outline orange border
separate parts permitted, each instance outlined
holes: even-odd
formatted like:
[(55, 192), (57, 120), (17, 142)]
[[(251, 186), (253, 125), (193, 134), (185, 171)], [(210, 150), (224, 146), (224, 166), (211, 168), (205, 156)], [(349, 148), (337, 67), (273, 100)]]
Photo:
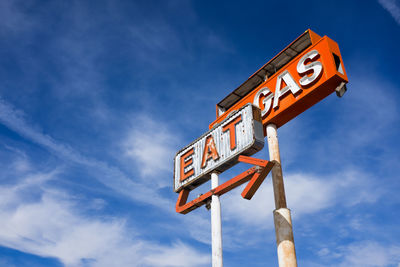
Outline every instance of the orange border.
[[(261, 88), (266, 87), (270, 89), (273, 94), (275, 94), (277, 77), (285, 71), (288, 71), (296, 83), (305, 75), (297, 73), (297, 64), (301, 57), (312, 50), (317, 50), (320, 58), (318, 60), (323, 66), (322, 75), (311, 84), (305, 87), (298, 84), (301, 90), (297, 95), (289, 94), (279, 99), (279, 107), (275, 109), (273, 108), (262, 118), (263, 126), (272, 123), (279, 127), (283, 125), (335, 91), (336, 87), (343, 82), (347, 83), (348, 79), (346, 73), (343, 63), (338, 44), (327, 36), (321, 38), (311, 37), (318, 40), (313, 40), (313, 44), (294, 58), (281, 69), (255, 88), (226, 111), (213, 122), (209, 126), (210, 129), (220, 122), (224, 120), (232, 111), (237, 110), (248, 103), (253, 103), (255, 95)], [(338, 56), (342, 64), (343, 74), (336, 69), (333, 53)]]
[(188, 195), (189, 197), (190, 190), (186, 189), (182, 189), (179, 194), (176, 205), (176, 212), (183, 214), (186, 214), (195, 209), (205, 204), (210, 200), (212, 195), (216, 195), (220, 196), (241, 185), (249, 181), (250, 181), (245, 188), (241, 194), (243, 198), (250, 200), (258, 189), (268, 174), (271, 170), (275, 163), (265, 160), (257, 159), (241, 155), (237, 158), (239, 162), (248, 163), (257, 166), (254, 166), (238, 175), (226, 182), (213, 189), (193, 200), (187, 203)]

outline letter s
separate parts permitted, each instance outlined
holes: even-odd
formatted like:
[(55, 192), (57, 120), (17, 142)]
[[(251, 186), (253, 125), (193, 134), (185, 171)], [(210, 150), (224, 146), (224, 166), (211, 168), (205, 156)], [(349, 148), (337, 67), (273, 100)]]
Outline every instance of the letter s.
[(321, 62), (317, 61), (312, 62), (306, 65), (304, 64), (306, 60), (310, 60), (313, 61), (319, 54), (320, 53), (316, 50), (312, 50), (303, 56), (298, 63), (297, 67), (297, 71), (299, 75), (303, 75), (312, 70), (313, 72), (310, 76), (306, 75), (299, 80), (300, 85), (305, 86), (307, 86), (314, 82), (317, 78), (319, 78), (322, 73), (322, 69), (323, 67)]

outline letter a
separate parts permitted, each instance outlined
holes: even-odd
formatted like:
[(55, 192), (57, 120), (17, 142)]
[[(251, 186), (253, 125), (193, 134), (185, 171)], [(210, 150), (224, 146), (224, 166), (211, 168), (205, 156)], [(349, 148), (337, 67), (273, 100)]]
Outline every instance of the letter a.
[(213, 138), (211, 134), (210, 136), (207, 137), (205, 141), (205, 145), (203, 154), (201, 168), (205, 168), (207, 165), (208, 160), (212, 158), (214, 161), (218, 159), (219, 157), (219, 155), (216, 149), (215, 143)]
[[(293, 78), (287, 70), (283, 72), (278, 76), (276, 86), (274, 99), (273, 106), (274, 109), (277, 109), (279, 105), (279, 99), (285, 95), (289, 91), (294, 95), (300, 91), (301, 90), (299, 86), (296, 83)], [(282, 81), (282, 80), (286, 83), (285, 87), (281, 89)]]

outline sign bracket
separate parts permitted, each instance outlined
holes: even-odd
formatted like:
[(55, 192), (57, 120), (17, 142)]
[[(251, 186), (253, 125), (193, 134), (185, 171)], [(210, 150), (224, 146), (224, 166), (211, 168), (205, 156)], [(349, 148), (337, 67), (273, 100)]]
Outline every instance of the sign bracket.
[(191, 211), (206, 204), (211, 199), (212, 195), (216, 195), (220, 196), (241, 185), (249, 181), (249, 182), (241, 194), (243, 198), (250, 200), (253, 196), (275, 164), (273, 161), (269, 161), (250, 157), (241, 155), (238, 157), (238, 161), (241, 162), (256, 165), (238, 175), (226, 182), (213, 189), (191, 201), (187, 202), (190, 190), (186, 189), (181, 189), (176, 205), (176, 212), (183, 214), (186, 214)]

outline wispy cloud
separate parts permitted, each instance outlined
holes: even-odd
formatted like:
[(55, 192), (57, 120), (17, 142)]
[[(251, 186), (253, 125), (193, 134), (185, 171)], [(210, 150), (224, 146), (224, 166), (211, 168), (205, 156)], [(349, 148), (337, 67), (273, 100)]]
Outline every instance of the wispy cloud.
[(399, 0), (378, 0), (378, 1), (391, 15), (400, 26), (400, 5), (398, 1)]
[[(88, 217), (82, 214), (82, 206), (77, 203), (66, 194), (56, 190), (47, 190), (45, 182), (57, 174), (53, 172), (48, 173), (36, 174), (36, 178), (29, 177), (23, 182), (11, 187), (0, 186), (0, 215), (2, 219), (0, 223), (0, 243), (5, 246), (25, 252), (47, 257), (55, 257), (67, 266), (84, 266), (88, 263), (92, 266), (205, 266), (209, 264), (210, 257), (179, 241), (175, 241), (172, 245), (160, 244), (142, 239), (136, 230), (126, 226), (124, 219), (109, 217)], [(35, 199), (26, 198), (26, 191), (41, 191), (40, 197)]]
[(344, 247), (340, 248), (341, 256), (343, 260), (338, 266), (368, 267), (389, 266), (395, 266), (400, 264), (400, 246), (393, 245), (389, 244), (384, 245), (376, 242), (370, 241), (363, 241), (365, 242), (353, 243)]
[[(32, 126), (26, 121), (25, 116), (22, 111), (17, 110), (2, 99), (0, 102), (0, 122), (23, 137), (45, 148), (51, 153), (64, 160), (76, 163), (84, 166), (90, 169), (95, 178), (116, 192), (120, 193), (134, 200), (151, 204), (159, 208), (175, 214), (173, 208), (175, 205), (175, 200), (164, 198), (157, 192), (157, 188), (167, 186), (171, 179), (165, 179), (165, 173), (170, 171), (174, 151), (172, 147), (176, 139), (165, 126), (156, 122), (149, 118), (143, 118), (146, 122), (139, 125), (135, 124), (127, 134), (126, 139), (121, 142), (122, 148), (130, 165), (134, 164), (138, 177), (143, 177), (134, 182), (128, 178), (126, 174), (119, 169), (106, 163), (83, 155), (69, 146), (58, 142), (48, 135), (44, 134), (38, 129)], [(176, 223), (188, 229), (191, 237), (201, 242), (209, 244), (210, 240), (209, 229), (209, 221), (206, 213), (199, 213), (188, 216), (176, 215), (179, 219)], [(151, 266), (163, 266), (152, 262)], [(54, 201), (50, 198), (45, 201)], [(204, 260), (200, 256), (199, 261)], [(176, 267), (176, 263), (170, 265)], [(191, 266), (190, 263), (185, 266)], [(177, 231), (174, 227), (173, 231)]]
[(316, 267), (346, 267), (350, 266), (355, 267), (398, 267), (400, 263), (400, 246), (392, 243), (383, 243), (368, 239), (363, 241), (353, 242), (346, 245), (338, 246), (324, 247), (318, 251), (316, 256), (313, 259), (307, 260), (300, 259), (299, 263), (301, 263), (305, 266)]
[[(300, 218), (305, 215), (315, 213), (327, 208), (340, 206), (345, 207), (353, 206), (362, 203), (375, 203), (383, 193), (383, 189), (376, 186), (373, 180), (367, 174), (352, 170), (336, 173), (325, 177), (321, 177), (310, 174), (289, 174), (285, 175), (285, 187), (288, 204), (294, 218)], [(273, 227), (272, 212), (275, 209), (271, 182), (268, 178), (265, 183), (255, 195), (251, 201), (247, 201), (241, 198), (240, 194), (237, 192), (230, 194), (223, 199), (223, 203), (226, 201), (230, 205), (223, 205), (227, 220), (238, 220), (248, 225), (256, 226), (260, 229), (270, 228)]]
[(108, 187), (135, 200), (161, 206), (160, 203), (167, 203), (163, 206), (173, 205), (170, 201), (160, 196), (150, 187), (142, 183), (135, 182), (128, 178), (126, 174), (119, 169), (106, 163), (83, 155), (69, 146), (58, 142), (48, 135), (44, 134), (40, 130), (33, 127), (25, 120), (23, 112), (17, 110), (9, 104), (0, 98), (0, 122), (23, 137), (45, 148), (50, 152), (62, 159), (83, 165), (93, 170), (96, 178), (102, 183)]
[(319, 258), (318, 262), (321, 263), (326, 262), (326, 264), (318, 264), (316, 261), (302, 262), (308, 266), (334, 266), (345, 267), (349, 266), (360, 267), (380, 267), (399, 266), (400, 262), (400, 246), (395, 244), (378, 242), (371, 240), (362, 240), (364, 241), (354, 242), (346, 245), (335, 247), (324, 247), (317, 252)]
[(175, 149), (175, 145), (178, 140), (177, 136), (175, 135), (161, 123), (154, 120), (146, 116), (142, 116), (135, 119), (133, 124), (127, 135), (126, 139), (121, 144), (124, 154), (130, 162), (134, 162), (136, 167), (143, 179), (149, 180), (153, 180), (159, 187), (171, 186), (171, 179), (166, 179), (160, 174), (171, 173), (173, 166), (172, 161), (174, 157)]
[(201, 254), (194, 250), (193, 248), (189, 247), (181, 242), (176, 242), (169, 247), (163, 246), (155, 246), (149, 249), (152, 251), (156, 252), (149, 255), (145, 255), (144, 262), (149, 266), (165, 266), (176, 267), (197, 266), (202, 265), (206, 266), (210, 264), (210, 256), (205, 254)]
[[(5, 169), (10, 169), (12, 172), (20, 174), (23, 173), (30, 171), (32, 168), (31, 163), (28, 157), (24, 151), (8, 145), (4, 145), (4, 148), (10, 152), (12, 152), (9, 154), (12, 154), (11, 159), (11, 165), (8, 161), (8, 164), (6, 162), (1, 162), (0, 164), (3, 163), (4, 165), (8, 165), (8, 167), (8, 168), (3, 168), (3, 171), (7, 170)], [(10, 158), (10, 155), (8, 155), (8, 158)]]

